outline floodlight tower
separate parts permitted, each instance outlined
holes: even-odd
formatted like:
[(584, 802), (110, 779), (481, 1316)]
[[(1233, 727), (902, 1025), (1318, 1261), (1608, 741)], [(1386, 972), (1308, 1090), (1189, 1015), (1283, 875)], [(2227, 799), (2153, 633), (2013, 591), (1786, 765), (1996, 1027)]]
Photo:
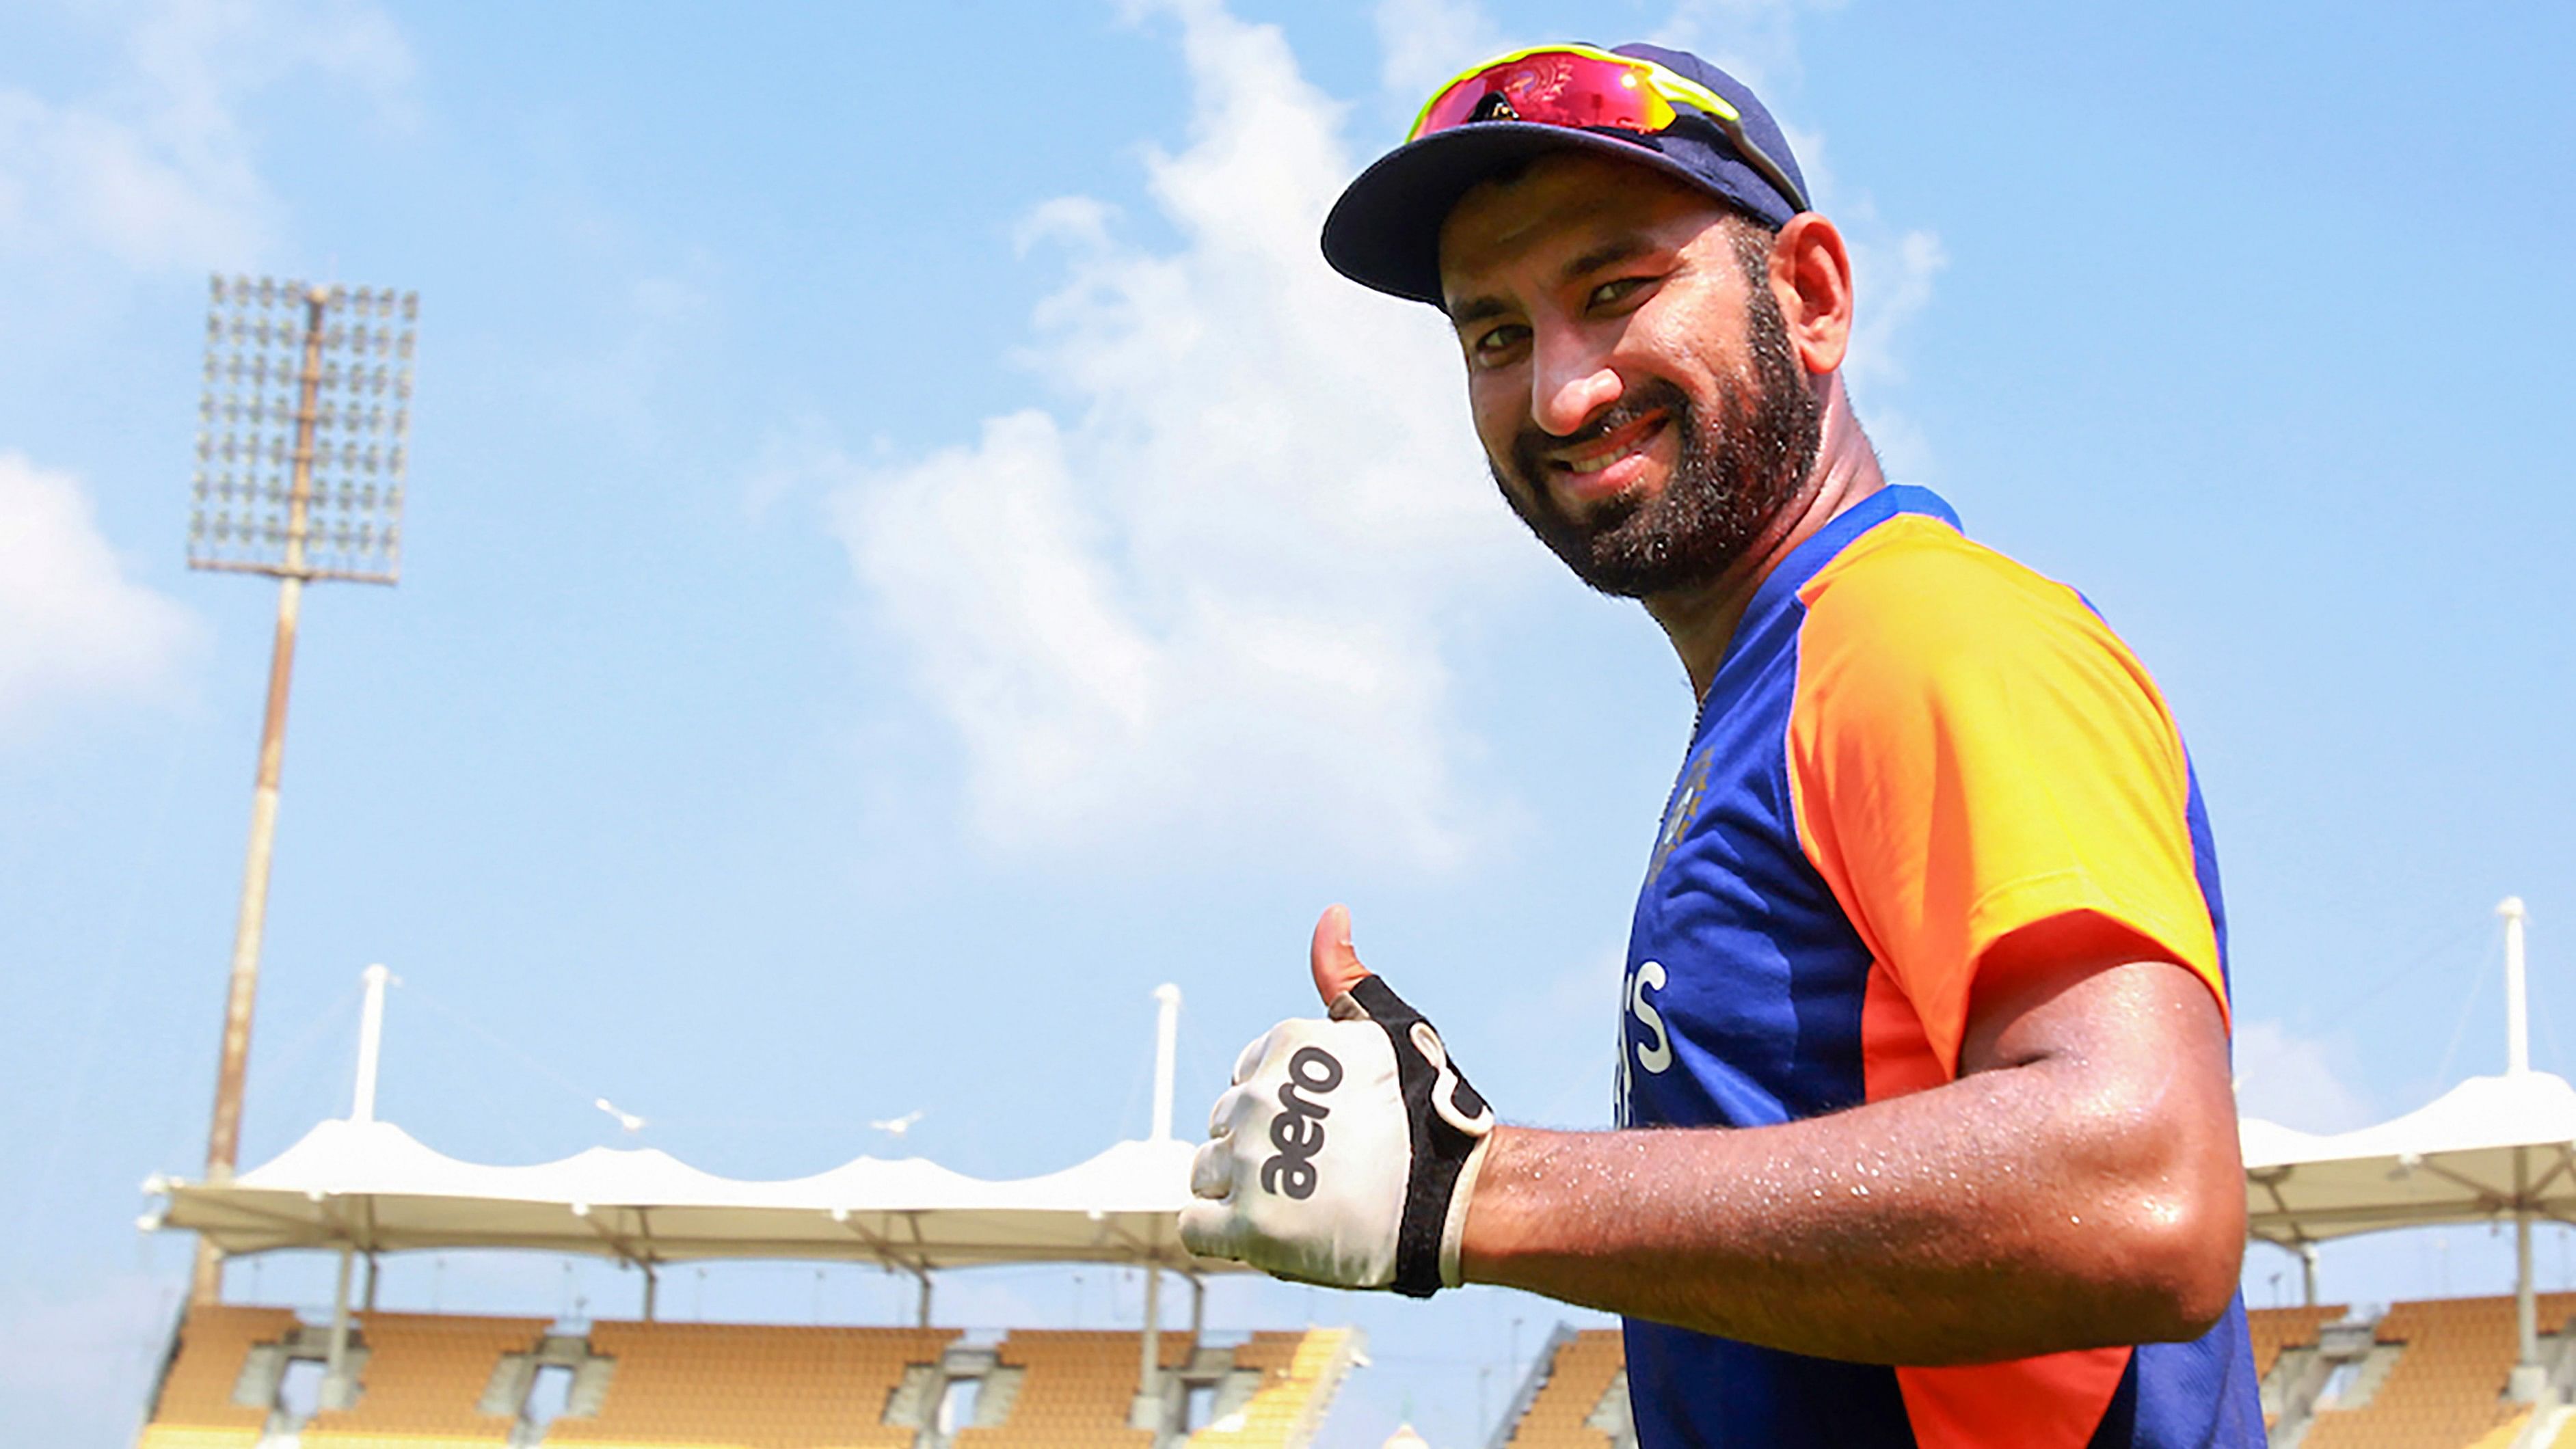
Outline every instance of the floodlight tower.
[[(279, 580), (278, 611), (206, 1165), (208, 1182), (230, 1180), (236, 1165), (244, 1080), (264, 927), (289, 689), (303, 587), (309, 581), (333, 579), (391, 585), (397, 582), (418, 299), (416, 293), (217, 274), (212, 280), (188, 544), (191, 568), (269, 575)], [(191, 1300), (210, 1304), (221, 1296), (220, 1253), (199, 1241)]]

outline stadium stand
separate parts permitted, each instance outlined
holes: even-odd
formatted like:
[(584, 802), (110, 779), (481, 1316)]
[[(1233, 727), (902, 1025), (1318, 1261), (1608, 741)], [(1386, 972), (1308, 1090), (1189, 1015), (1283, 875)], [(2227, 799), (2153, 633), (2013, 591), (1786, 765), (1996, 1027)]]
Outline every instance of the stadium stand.
[[(2399, 1303), (2374, 1325), (2338, 1306), (2254, 1310), (2248, 1314), (2255, 1366), (2263, 1381), (2267, 1428), (2281, 1430), (2274, 1442), (2306, 1449), (2508, 1449), (2530, 1422), (2530, 1410), (2503, 1397), (2517, 1352), (2511, 1297)], [(1542, 1352), (1511, 1411), (1505, 1444), (1511, 1449), (1626, 1449), (1634, 1442), (1624, 1409), (1624, 1351), (1618, 1331), (1559, 1327)], [(2546, 1293), (2539, 1303), (2542, 1332), (2554, 1335), (2576, 1315), (2576, 1293)], [(2562, 1338), (2545, 1347), (2543, 1356), (2576, 1364), (2576, 1340)], [(2552, 1438), (2552, 1449), (2576, 1449), (2576, 1419)], [(2285, 1401), (2293, 1407), (2286, 1423), (2277, 1423)], [(2320, 1387), (2329, 1394), (2310, 1415)]]
[(531, 1351), (548, 1330), (543, 1319), (369, 1312), (358, 1317), (358, 1331), (367, 1350), (354, 1404), (345, 1409), (319, 1408), (302, 1428), (302, 1449), (478, 1449), (509, 1444), (518, 1416), (516, 1403), (499, 1413), (483, 1412), (479, 1405), (504, 1355)]
[[(2375, 1343), (2397, 1350), (2384, 1360), (2385, 1376), (2372, 1385), (2366, 1359), (2353, 1385), (2317, 1411), (2300, 1442), (2307, 1449), (2454, 1449), (2482, 1443), (2517, 1423), (2528, 1411), (2502, 1398), (2517, 1353), (2513, 1299), (2493, 1297), (2398, 1303), (2375, 1326)], [(2576, 1293), (2539, 1294), (2539, 1314), (2543, 1332), (2556, 1332), (2576, 1313)], [(2513, 1434), (2505, 1432), (2497, 1442), (2509, 1443)]]
[(2349, 1311), (2345, 1305), (2252, 1309), (2248, 1313), (2255, 1371), (2258, 1378), (2270, 1378), (2285, 1351), (2317, 1345), (2322, 1325), (2341, 1319)]
[(2285, 1409), (2295, 1403), (2303, 1410), (2313, 1398), (2329, 1366), (2320, 1362), (2319, 1342), (2325, 1325), (2343, 1319), (2349, 1310), (2343, 1305), (2250, 1309), (2248, 1317), (2255, 1374), (2263, 1385), (2262, 1404), (2267, 1432), (2278, 1428)]
[(1312, 1329), (1301, 1332), (1258, 1332), (1232, 1352), (1231, 1363), (1236, 1375), (1259, 1375), (1245, 1385), (1250, 1390), (1238, 1405), (1220, 1397), (1209, 1423), (1189, 1436), (1187, 1449), (1300, 1449), (1313, 1440), (1355, 1358), (1356, 1335), (1348, 1329)]
[[(733, 1449), (912, 1449), (917, 1430), (885, 1424), (888, 1403), (910, 1367), (936, 1363), (958, 1333), (953, 1330), (600, 1321), (591, 1325), (588, 1348), (616, 1365), (594, 1415), (566, 1414), (553, 1420), (543, 1436), (547, 1445), (617, 1445), (624, 1449), (718, 1445)], [(1130, 1377), (1134, 1371), (1134, 1338), (1128, 1336)]]
[(270, 1412), (268, 1404), (242, 1405), (234, 1394), (253, 1347), (282, 1342), (299, 1328), (297, 1315), (286, 1308), (207, 1306), (191, 1309), (178, 1324), (173, 1349), (139, 1441), (139, 1449), (253, 1449), (264, 1432)]
[(1514, 1449), (1609, 1449), (1623, 1438), (1618, 1429), (1625, 1423), (1624, 1411), (1608, 1416), (1600, 1412), (1614, 1385), (1624, 1387), (1624, 1347), (1620, 1332), (1614, 1329), (1572, 1331), (1560, 1328), (1533, 1374), (1539, 1379), (1507, 1442)]
[[(996, 1358), (1001, 1369), (1020, 1369), (1015, 1391), (1001, 1416), (989, 1423), (981, 1412), (975, 1425), (960, 1429), (953, 1440), (958, 1449), (1152, 1449), (1153, 1431), (1128, 1427), (1141, 1369), (1138, 1336), (1132, 1333), (1076, 1330), (1014, 1330), (999, 1345)], [(1160, 1339), (1158, 1361), (1169, 1370), (1185, 1367), (1192, 1353), (1184, 1336), (1168, 1335)]]
[[(1199, 1449), (1306, 1449), (1358, 1356), (1359, 1334), (1347, 1328), (1258, 1333), (1235, 1347), (1194, 1345), (1177, 1333), (1161, 1340), (1166, 1395), (1143, 1412), (1165, 1432), (1129, 1427), (1137, 1409), (1138, 1337), (1128, 1330), (1014, 1331), (992, 1346), (966, 1346), (957, 1330), (602, 1321), (556, 1333), (544, 1319), (368, 1312), (353, 1317), (351, 1385), (302, 1420), (279, 1404), (286, 1367), (299, 1361), (318, 1371), (329, 1333), (283, 1308), (198, 1308), (182, 1321), (140, 1449), (257, 1449), (264, 1443), (298, 1443), (305, 1449), (469, 1449), (532, 1444), (650, 1449), (914, 1449), (923, 1443), (966, 1449), (1151, 1449), (1155, 1443)], [(531, 1387), (547, 1368), (571, 1372), (563, 1409), (543, 1425), (530, 1421)], [(1184, 1437), (1185, 1404), (1200, 1403), (1206, 1423)], [(942, 1405), (964, 1411), (948, 1423)]]

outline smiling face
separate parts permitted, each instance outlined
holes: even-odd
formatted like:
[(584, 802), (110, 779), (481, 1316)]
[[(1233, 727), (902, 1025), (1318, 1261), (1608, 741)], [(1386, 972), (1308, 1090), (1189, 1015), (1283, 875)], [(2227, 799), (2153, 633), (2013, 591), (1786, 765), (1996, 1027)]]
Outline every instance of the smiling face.
[(1647, 168), (1583, 152), (1564, 152), (1468, 193), (1443, 226), (1440, 251), (1445, 302), (1465, 355), (1474, 421), (1499, 487), (1516, 512), (1584, 582), (1606, 593), (1638, 598), (1716, 580), (1734, 566), (1802, 491), (1818, 446), (1823, 408), (1789, 337), (1769, 279), (1767, 236), (1703, 193)]

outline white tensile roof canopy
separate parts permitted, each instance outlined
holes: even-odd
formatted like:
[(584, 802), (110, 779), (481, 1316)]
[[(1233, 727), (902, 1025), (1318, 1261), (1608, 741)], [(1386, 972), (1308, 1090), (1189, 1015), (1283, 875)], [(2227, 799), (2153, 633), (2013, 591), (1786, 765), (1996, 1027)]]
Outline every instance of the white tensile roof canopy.
[(1006, 1262), (1104, 1262), (1158, 1266), (1194, 1274), (1236, 1270), (1236, 1264), (1192, 1258), (1178, 1241), (1177, 1213), (1188, 1199), (1189, 1145), (1168, 1138), (1122, 1142), (1073, 1168), (1034, 1178), (994, 1181), (964, 1176), (925, 1160), (861, 1158), (814, 1176), (778, 1181), (738, 1180), (705, 1173), (658, 1150), (597, 1148), (551, 1163), (512, 1167), (464, 1162), (429, 1149), (393, 1123), (352, 1118), (323, 1121), (279, 1156), (222, 1184), (160, 1180), (147, 1185), (167, 1199), (153, 1226), (196, 1231), (232, 1256), (284, 1249), (345, 1248), (367, 1254), (431, 1249), (514, 1248), (609, 1257), (640, 1265), (712, 1258), (871, 1262), (916, 1273)]
[(2309, 1134), (2258, 1119), (2240, 1120), (2240, 1145), (2247, 1176), (2249, 1236), (2300, 1254), (2306, 1269), (2307, 1300), (2316, 1302), (2315, 1243), (2369, 1231), (2458, 1223), (2514, 1221), (2517, 1241), (2518, 1398), (2537, 1391), (2540, 1376), (2530, 1234), (2534, 1220), (2546, 1218), (2576, 1226), (2576, 1086), (2529, 1066), (2523, 902), (2510, 897), (2497, 908), (2505, 923), (2507, 1070), (2502, 1076), (2471, 1077), (2421, 1108), (2386, 1122), (2338, 1134)]
[(921, 1159), (858, 1159), (810, 1177), (770, 1181), (731, 1179), (704, 1172), (657, 1150), (597, 1148), (554, 1162), (521, 1167), (469, 1163), (437, 1153), (373, 1112), (387, 972), (368, 969), (356, 1099), (349, 1118), (323, 1121), (277, 1158), (223, 1182), (148, 1181), (165, 1203), (142, 1222), (147, 1229), (194, 1230), (228, 1255), (306, 1248), (340, 1250), (328, 1373), (344, 1377), (349, 1336), (349, 1265), (357, 1254), (433, 1249), (512, 1248), (610, 1257), (645, 1270), (644, 1317), (653, 1317), (655, 1265), (685, 1260), (760, 1259), (873, 1262), (921, 1278), (921, 1322), (928, 1323), (933, 1271), (1009, 1262), (1108, 1262), (1147, 1268), (1139, 1384), (1150, 1388), (1155, 1373), (1160, 1283), (1164, 1269), (1191, 1276), (1244, 1270), (1236, 1263), (1192, 1257), (1178, 1240), (1178, 1214), (1188, 1201), (1192, 1148), (1170, 1136), (1178, 989), (1159, 987), (1153, 1136), (1119, 1143), (1072, 1168), (1024, 1180), (977, 1180)]
[(2428, 1105), (2390, 1121), (2340, 1134), (2312, 1135), (2253, 1118), (2240, 1123), (2240, 1140), (2247, 1170), (2250, 1234), (2286, 1248), (2369, 1231), (2438, 1224), (2490, 1221), (2524, 1212), (2576, 1225), (2576, 1088), (2552, 1073), (2526, 1071), (2467, 1079)]
[(710, 1174), (654, 1149), (595, 1148), (554, 1162), (523, 1166), (478, 1164), (447, 1157), (374, 1115), (375, 1082), (387, 972), (371, 967), (360, 1045), (359, 1086), (350, 1117), (321, 1122), (278, 1157), (223, 1182), (152, 1179), (145, 1189), (166, 1199), (143, 1226), (197, 1232), (229, 1256), (299, 1248), (364, 1253), (436, 1249), (513, 1248), (609, 1257), (644, 1268), (684, 1260), (759, 1259), (870, 1262), (924, 1276), (941, 1269), (1008, 1263), (1105, 1262), (1175, 1270), (1192, 1275), (1239, 1270), (1239, 1264), (1194, 1258), (1179, 1241), (1176, 1218), (1189, 1199), (1190, 1148), (1169, 1133), (1179, 991), (1160, 987), (1153, 1137), (1120, 1143), (1069, 1169), (1016, 1181), (971, 1178), (919, 1158), (859, 1158), (811, 1177), (748, 1181)]

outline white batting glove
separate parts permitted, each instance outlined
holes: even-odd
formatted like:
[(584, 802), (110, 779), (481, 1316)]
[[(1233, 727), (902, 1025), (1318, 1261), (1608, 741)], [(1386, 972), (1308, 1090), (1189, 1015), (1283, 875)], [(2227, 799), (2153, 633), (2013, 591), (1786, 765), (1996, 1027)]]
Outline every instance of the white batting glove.
[(1246, 1049), (1210, 1118), (1210, 1139), (1193, 1158), (1193, 1194), (1179, 1221), (1183, 1243), (1196, 1255), (1237, 1260), (1284, 1278), (1346, 1288), (1388, 1288), (1417, 1298), (1460, 1284), (1459, 1243), (1493, 1117), (1488, 1104), (1450, 1063), (1435, 1028), (1372, 974), (1333, 1001), (1330, 1020), (1284, 1021)]

